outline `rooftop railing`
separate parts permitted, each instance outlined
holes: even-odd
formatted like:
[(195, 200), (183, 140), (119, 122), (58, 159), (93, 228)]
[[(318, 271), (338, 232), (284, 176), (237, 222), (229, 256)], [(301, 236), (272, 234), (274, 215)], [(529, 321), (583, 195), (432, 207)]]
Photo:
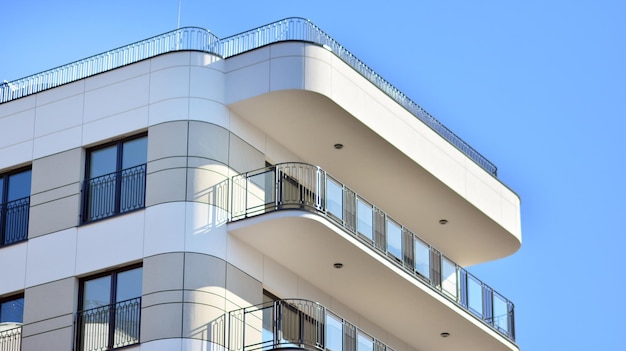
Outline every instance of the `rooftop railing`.
[(405, 271), (417, 280), (434, 290), (511, 341), (515, 340), (513, 303), (451, 260), (441, 252), (424, 241), (417, 235), (369, 201), (339, 181), (317, 166), (301, 163), (284, 163), (233, 176), (231, 183), (231, 222), (279, 210), (298, 209), (312, 212), (322, 215), (370, 248), (374, 252)]
[(292, 349), (297, 348), (310, 350), (347, 351), (365, 350), (376, 351), (394, 351), (390, 347), (371, 336), (353, 324), (334, 313), (319, 303), (300, 299), (283, 299), (252, 306), (229, 312), (229, 351), (266, 351), (280, 349)]
[(378, 74), (309, 20), (301, 18), (288, 18), (235, 35), (220, 39), (212, 33), (204, 29), (195, 27), (187, 27), (176, 30), (93, 56), (37, 74), (10, 82), (0, 83), (0, 104), (117, 68), (166, 53), (183, 50), (193, 50), (207, 52), (226, 58), (259, 48), (274, 43), (286, 41), (303, 41), (313, 43), (326, 48), (386, 94), (492, 175), (497, 177), (497, 167), (402, 92)]

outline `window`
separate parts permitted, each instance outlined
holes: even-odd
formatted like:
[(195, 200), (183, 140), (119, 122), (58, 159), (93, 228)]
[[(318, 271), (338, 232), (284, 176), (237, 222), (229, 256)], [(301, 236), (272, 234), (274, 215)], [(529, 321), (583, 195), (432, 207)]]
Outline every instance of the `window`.
[(84, 198), (83, 222), (87, 222), (105, 218), (145, 207), (145, 182), (147, 151), (147, 136), (143, 135), (138, 137), (123, 140), (92, 149), (88, 153), (86, 174), (88, 179), (84, 184), (83, 194)]
[(0, 299), (0, 325), (10, 323), (20, 324), (23, 323), (24, 298), (21, 295), (16, 297), (15, 296), (3, 299)]
[(21, 337), (23, 318), (24, 299), (22, 295), (18, 296), (14, 296), (2, 299), (0, 299), (0, 350), (7, 351), (19, 351), (21, 347)]
[(7, 245), (25, 240), (28, 238), (28, 222), (30, 201), (31, 183), (31, 170), (27, 169), (0, 175), (0, 246)]
[(81, 281), (78, 319), (78, 338), (77, 342), (81, 351), (107, 350), (139, 343), (141, 300), (142, 268), (135, 266), (128, 269), (111, 272)]

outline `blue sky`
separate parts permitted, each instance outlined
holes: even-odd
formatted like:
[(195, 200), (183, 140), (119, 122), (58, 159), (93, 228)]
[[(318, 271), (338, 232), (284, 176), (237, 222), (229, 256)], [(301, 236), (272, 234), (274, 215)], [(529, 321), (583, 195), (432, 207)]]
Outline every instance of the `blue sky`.
[[(221, 38), (289, 16), (307, 17), (498, 166), (500, 179), (522, 198), (523, 247), (516, 255), (470, 269), (475, 274), (516, 303), (517, 342), (523, 350), (624, 350), (622, 334), (626, 325), (626, 306), (621, 295), (626, 287), (621, 270), (626, 242), (626, 188), (624, 142), (626, 107), (626, 1), (596, 0), (457, 1), (453, 0), (431, 1), (216, 1), (182, 0), (180, 25), (206, 27)], [(13, 80), (177, 28), (178, 0), (42, 1), (0, 0), (2, 31), (0, 38), (0, 80)]]

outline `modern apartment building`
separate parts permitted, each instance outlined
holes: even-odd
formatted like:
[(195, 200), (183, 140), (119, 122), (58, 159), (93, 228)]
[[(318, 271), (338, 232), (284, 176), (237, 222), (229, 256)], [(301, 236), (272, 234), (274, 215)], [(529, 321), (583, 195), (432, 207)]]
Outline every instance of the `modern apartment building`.
[(463, 267), (509, 256), (521, 245), (519, 197), (497, 178), (496, 167), (308, 20), (291, 18), (222, 39), (201, 28), (184, 28), (12, 82), (0, 87), (0, 350), (191, 350), (258, 351), (278, 348), (341, 351), (379, 351), (516, 350), (513, 303)]

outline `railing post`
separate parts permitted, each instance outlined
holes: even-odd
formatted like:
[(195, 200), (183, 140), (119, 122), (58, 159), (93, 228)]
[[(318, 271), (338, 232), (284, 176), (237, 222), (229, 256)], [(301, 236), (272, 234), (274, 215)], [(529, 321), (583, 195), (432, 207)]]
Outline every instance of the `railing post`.
[(0, 203), (0, 247), (4, 245), (5, 244), (6, 232), (6, 217), (7, 207), (6, 203)]

